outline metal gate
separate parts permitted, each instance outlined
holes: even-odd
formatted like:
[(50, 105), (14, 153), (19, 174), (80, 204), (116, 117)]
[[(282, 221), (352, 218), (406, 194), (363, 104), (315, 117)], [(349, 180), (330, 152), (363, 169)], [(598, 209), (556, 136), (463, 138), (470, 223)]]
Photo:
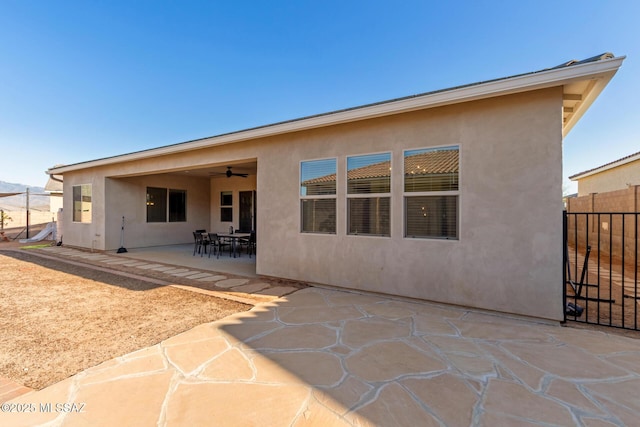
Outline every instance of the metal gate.
[(638, 282), (639, 262), (638, 255), (639, 213), (613, 213), (573, 212), (569, 213), (565, 211), (563, 217), (564, 257), (564, 294), (565, 320), (636, 330), (640, 330), (640, 297)]

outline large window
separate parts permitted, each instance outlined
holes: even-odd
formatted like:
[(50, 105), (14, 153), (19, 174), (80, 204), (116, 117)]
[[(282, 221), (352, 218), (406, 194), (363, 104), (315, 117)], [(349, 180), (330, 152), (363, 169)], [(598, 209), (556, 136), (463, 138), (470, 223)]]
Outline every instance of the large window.
[(391, 153), (386, 153), (347, 157), (347, 210), (348, 222), (347, 226), (348, 234), (359, 235), (390, 236)]
[(300, 186), (301, 231), (308, 233), (336, 233), (336, 158), (301, 162)]
[(83, 185), (73, 186), (73, 222), (91, 223), (92, 217), (92, 188), (90, 184), (85, 184)]
[(458, 239), (459, 193), (459, 146), (444, 147), (412, 150), (404, 152), (405, 237), (414, 238), (433, 238)]
[(162, 188), (147, 187), (146, 201), (147, 215), (147, 222), (167, 222), (167, 217), (170, 222), (186, 222), (186, 190), (180, 190)]

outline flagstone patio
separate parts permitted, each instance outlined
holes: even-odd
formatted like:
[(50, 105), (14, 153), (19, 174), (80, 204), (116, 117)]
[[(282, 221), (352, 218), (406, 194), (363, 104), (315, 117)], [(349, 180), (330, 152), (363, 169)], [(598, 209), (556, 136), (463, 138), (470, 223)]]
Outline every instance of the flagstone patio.
[[(498, 426), (549, 425), (609, 426), (636, 425), (640, 415), (640, 340), (601, 332), (560, 326), (555, 324), (436, 304), (320, 288), (307, 288), (213, 323), (204, 324), (156, 345), (102, 364), (45, 389), (18, 397), (0, 415), (0, 426), (40, 425), (233, 426), (243, 425), (280, 426)], [(17, 409), (33, 412), (16, 413)]]

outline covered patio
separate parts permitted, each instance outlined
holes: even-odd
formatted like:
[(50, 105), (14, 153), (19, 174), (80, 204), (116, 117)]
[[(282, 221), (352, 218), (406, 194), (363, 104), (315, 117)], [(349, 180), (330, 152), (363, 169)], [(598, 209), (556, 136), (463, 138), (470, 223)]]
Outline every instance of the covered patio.
[[(190, 268), (253, 278), (259, 277), (256, 273), (256, 254), (249, 256), (245, 251), (241, 251), (240, 256), (236, 257), (230, 256), (228, 252), (223, 252), (218, 259), (214, 254), (197, 254), (193, 255), (194, 244), (178, 244), (174, 245), (158, 246), (142, 248), (131, 248), (125, 253), (120, 253), (118, 256), (140, 260), (172, 265), (176, 265)], [(108, 251), (111, 253), (116, 251)]]

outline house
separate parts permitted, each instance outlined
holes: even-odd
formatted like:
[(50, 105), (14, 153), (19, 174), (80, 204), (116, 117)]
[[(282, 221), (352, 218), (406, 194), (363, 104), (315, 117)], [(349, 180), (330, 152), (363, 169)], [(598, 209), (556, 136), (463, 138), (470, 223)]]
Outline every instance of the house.
[(49, 194), (50, 200), (49, 205), (49, 209), (51, 213), (58, 213), (63, 207), (63, 180), (62, 176), (50, 175), (44, 189), (44, 191)]
[(562, 284), (562, 141), (621, 66), (624, 58), (606, 54), (530, 73), (441, 90), (132, 153), (52, 168), (47, 173), (64, 176), (64, 245), (114, 251), (120, 244), (121, 221), (125, 218), (127, 248), (190, 243), (193, 229), (226, 230), (230, 227), (258, 232), (257, 274), (558, 320), (563, 319)]
[(578, 196), (584, 196), (595, 193), (603, 193), (626, 189), (632, 186), (640, 185), (640, 152), (637, 152), (595, 168), (568, 177), (578, 183)]

